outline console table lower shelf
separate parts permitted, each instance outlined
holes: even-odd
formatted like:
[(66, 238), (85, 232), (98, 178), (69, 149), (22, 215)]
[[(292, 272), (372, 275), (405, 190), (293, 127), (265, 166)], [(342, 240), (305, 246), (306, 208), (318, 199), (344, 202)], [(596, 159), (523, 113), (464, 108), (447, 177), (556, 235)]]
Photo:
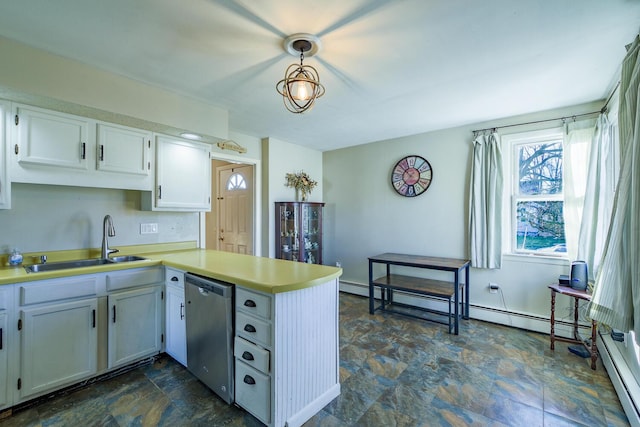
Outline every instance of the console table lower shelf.
[[(449, 334), (454, 332), (457, 320), (454, 314), (463, 312), (462, 308), (459, 310), (452, 310), (456, 303), (455, 297), (455, 288), (454, 283), (450, 282), (402, 275), (390, 274), (378, 278), (372, 281), (370, 285), (381, 288), (381, 303), (378, 307), (374, 307), (374, 311), (377, 310), (386, 311), (447, 325)], [(439, 300), (446, 301), (448, 308), (448, 312), (412, 305), (400, 303), (394, 301), (394, 291), (415, 296), (421, 296)], [(419, 312), (431, 313), (440, 316), (446, 316), (446, 320), (440, 320), (438, 317), (419, 315)], [(459, 291), (464, 293), (464, 286), (459, 284)]]

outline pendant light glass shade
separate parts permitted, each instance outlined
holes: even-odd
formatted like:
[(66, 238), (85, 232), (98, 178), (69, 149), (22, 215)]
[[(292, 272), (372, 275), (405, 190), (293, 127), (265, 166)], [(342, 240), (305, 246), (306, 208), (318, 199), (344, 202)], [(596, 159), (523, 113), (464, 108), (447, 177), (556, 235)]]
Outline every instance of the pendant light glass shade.
[(304, 52), (312, 46), (308, 43), (299, 43), (295, 42), (293, 47), (300, 52), (300, 64), (292, 64), (286, 69), (284, 78), (277, 83), (276, 88), (279, 94), (283, 96), (283, 101), (287, 109), (293, 113), (302, 113), (310, 109), (314, 104), (316, 99), (324, 95), (325, 91), (324, 86), (320, 83), (320, 79), (317, 71), (314, 67), (303, 64)]

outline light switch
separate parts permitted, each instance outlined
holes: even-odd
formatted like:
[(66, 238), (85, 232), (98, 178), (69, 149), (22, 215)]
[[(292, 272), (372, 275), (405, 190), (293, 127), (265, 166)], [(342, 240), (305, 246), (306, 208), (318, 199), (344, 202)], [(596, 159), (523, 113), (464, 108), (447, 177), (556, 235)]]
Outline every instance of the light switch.
[(157, 234), (158, 232), (158, 224), (156, 223), (141, 223), (140, 226), (140, 234)]

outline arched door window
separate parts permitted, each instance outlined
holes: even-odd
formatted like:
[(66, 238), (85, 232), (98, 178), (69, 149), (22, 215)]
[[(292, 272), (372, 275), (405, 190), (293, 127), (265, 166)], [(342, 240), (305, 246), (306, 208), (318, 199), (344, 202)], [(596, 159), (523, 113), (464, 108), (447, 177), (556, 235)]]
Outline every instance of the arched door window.
[(227, 191), (243, 190), (247, 189), (247, 185), (245, 180), (243, 176), (241, 174), (237, 173), (233, 173), (229, 178), (227, 182), (227, 186), (226, 187)]

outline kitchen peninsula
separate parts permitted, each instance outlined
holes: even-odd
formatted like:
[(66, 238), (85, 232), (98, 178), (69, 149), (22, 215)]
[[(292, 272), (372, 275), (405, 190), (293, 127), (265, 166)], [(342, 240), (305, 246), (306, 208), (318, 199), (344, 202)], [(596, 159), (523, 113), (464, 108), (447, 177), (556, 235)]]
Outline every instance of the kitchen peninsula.
[[(3, 314), (7, 324), (14, 324), (43, 305), (44, 295), (52, 295), (51, 286), (65, 296), (64, 304), (78, 303), (90, 297), (98, 300), (89, 310), (98, 310), (98, 328), (115, 317), (106, 303), (102, 307), (99, 299), (111, 298), (110, 288), (125, 283), (116, 274), (127, 273), (126, 279), (144, 274), (157, 285), (159, 276), (162, 283), (165, 269), (196, 274), (235, 285), (236, 402), (268, 426), (297, 426), (302, 424), (340, 394), (338, 355), (338, 279), (342, 272), (339, 268), (200, 249), (190, 244), (168, 244), (159, 249), (153, 246), (120, 248), (120, 253), (144, 256), (144, 260), (120, 264), (114, 264), (38, 273), (26, 273), (24, 268), (0, 267), (0, 321)], [(7, 379), (0, 378), (0, 388), (3, 380), (13, 385), (24, 375), (20, 367), (25, 354), (20, 353), (24, 332), (9, 328), (6, 344), (8, 355), (8, 370)], [(53, 391), (47, 387), (29, 396), (8, 386), (7, 404), (0, 398), (0, 411)], [(101, 370), (99, 366), (68, 382), (58, 384), (57, 389), (109, 371), (112, 367), (111, 362)], [(248, 318), (262, 335), (254, 341), (241, 327)], [(96, 358), (100, 359), (103, 347), (111, 347), (111, 341), (101, 338), (104, 332), (98, 333)], [(259, 357), (248, 361), (241, 359), (247, 349)], [(53, 253), (48, 255), (51, 261), (63, 260)], [(258, 311), (251, 313), (252, 304)], [(82, 287), (83, 292), (75, 294)]]

